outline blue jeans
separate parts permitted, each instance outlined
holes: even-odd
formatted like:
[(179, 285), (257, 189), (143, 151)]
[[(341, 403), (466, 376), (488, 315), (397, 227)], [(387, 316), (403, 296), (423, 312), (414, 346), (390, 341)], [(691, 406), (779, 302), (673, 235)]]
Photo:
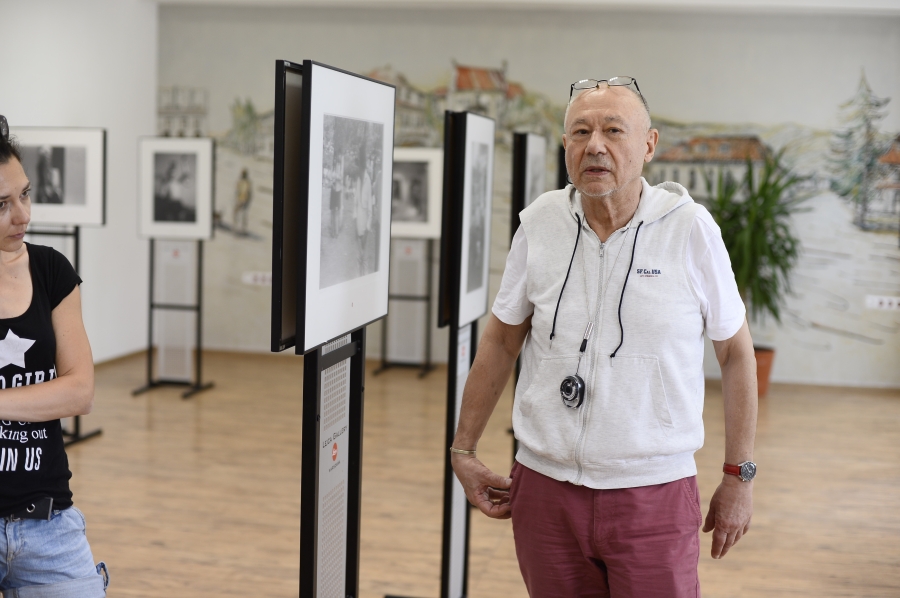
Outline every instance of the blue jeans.
[(50, 520), (0, 518), (0, 592), (6, 598), (105, 598), (108, 581), (105, 562), (94, 565), (93, 558), (85, 533), (85, 520), (83, 515), (75, 506), (53, 512)]

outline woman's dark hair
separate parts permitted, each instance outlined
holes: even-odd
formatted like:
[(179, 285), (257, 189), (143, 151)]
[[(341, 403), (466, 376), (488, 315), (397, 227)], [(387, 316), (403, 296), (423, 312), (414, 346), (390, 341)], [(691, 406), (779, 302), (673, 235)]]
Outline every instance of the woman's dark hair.
[(0, 166), (10, 162), (10, 158), (14, 158), (21, 163), (21, 157), (18, 146), (14, 139), (10, 139), (8, 121), (4, 116), (0, 115)]

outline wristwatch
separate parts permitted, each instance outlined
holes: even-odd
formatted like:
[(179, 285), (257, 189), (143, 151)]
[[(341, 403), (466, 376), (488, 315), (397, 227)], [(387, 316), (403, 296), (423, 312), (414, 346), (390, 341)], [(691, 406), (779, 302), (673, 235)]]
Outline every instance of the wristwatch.
[(757, 467), (755, 463), (751, 461), (745, 461), (745, 462), (735, 465), (725, 463), (723, 466), (723, 472), (727, 474), (737, 476), (744, 482), (749, 482), (755, 478), (757, 471)]

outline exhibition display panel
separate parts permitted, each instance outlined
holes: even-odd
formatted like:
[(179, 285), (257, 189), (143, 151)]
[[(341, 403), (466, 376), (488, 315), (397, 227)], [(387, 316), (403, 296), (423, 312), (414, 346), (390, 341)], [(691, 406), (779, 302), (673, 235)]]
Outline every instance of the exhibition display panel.
[[(148, 333), (146, 384), (132, 391), (134, 396), (160, 386), (180, 386), (188, 388), (181, 395), (185, 399), (213, 387), (213, 382), (203, 382), (202, 371), (203, 252), (203, 242), (213, 236), (213, 206), (215, 163), (215, 142), (209, 138), (182, 138), (148, 137), (139, 139), (139, 235), (149, 238)], [(174, 330), (176, 336), (183, 340), (182, 344), (168, 342), (164, 335), (166, 330)], [(157, 339), (157, 367), (154, 373), (154, 339)], [(168, 288), (175, 290), (175, 298), (164, 293)], [(191, 266), (188, 258), (193, 252), (196, 265)], [(193, 298), (186, 297), (190, 286), (194, 287)], [(185, 334), (192, 321), (193, 335)], [(190, 368), (191, 354), (193, 358), (193, 371), (191, 376)], [(184, 361), (185, 367), (178, 367), (175, 363)], [(194, 285), (183, 284), (193, 279)], [(175, 277), (168, 285), (169, 275)], [(174, 354), (176, 359), (167, 359)]]
[[(477, 319), (488, 312), (488, 277), (492, 203), (495, 124), (493, 120), (473, 113), (448, 111), (445, 115), (444, 180), (439, 309), (439, 326), (449, 326), (446, 429), (446, 446), (450, 447), (456, 432), (465, 383), (474, 358), (477, 341)], [(452, 470), (449, 450), (445, 457), (441, 591), (441, 598), (461, 598), (467, 594), (468, 576), (469, 519), (470, 508), (462, 486)]]
[(381, 322), (381, 366), (375, 371), (376, 375), (393, 367), (420, 367), (419, 377), (423, 377), (435, 368), (431, 359), (432, 345), (432, 316), (434, 295), (432, 278), (435, 242), (441, 235), (443, 151), (437, 148), (395, 148), (391, 203), (391, 275), (389, 297), (392, 313)]
[(365, 358), (365, 326), (387, 315), (395, 87), (309, 60), (300, 63), (276, 61), (276, 115), (273, 218), (273, 270), (271, 348), (279, 352), (293, 346), (297, 355), (304, 355), (301, 498), (300, 596), (357, 596), (359, 581), (361, 464)]
[[(545, 137), (531, 133), (513, 133), (511, 217), (510, 236), (511, 241), (520, 226), (520, 212), (527, 207), (545, 191), (547, 170), (546, 166), (547, 160), (548, 143)], [(514, 371), (514, 389), (518, 381), (521, 368), (521, 358), (517, 358)], [(513, 460), (518, 450), (518, 443), (514, 435), (514, 431), (511, 427), (509, 431), (513, 436)], [(565, 172), (564, 153), (557, 156), (558, 166)], [(558, 165), (562, 155), (562, 166)]]

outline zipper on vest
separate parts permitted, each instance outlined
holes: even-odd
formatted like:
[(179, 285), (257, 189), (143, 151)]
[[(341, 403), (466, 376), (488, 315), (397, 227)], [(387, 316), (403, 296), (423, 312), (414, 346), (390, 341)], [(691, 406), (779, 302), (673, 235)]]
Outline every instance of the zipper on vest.
[[(575, 460), (577, 468), (577, 473), (573, 484), (580, 485), (583, 474), (583, 468), (582, 461), (584, 444), (586, 437), (586, 429), (593, 403), (592, 401), (586, 400), (581, 413), (581, 429), (576, 443), (575, 454)], [(603, 276), (605, 269), (605, 243), (600, 242), (599, 247), (599, 259), (600, 265), (598, 269), (597, 294), (597, 306), (594, 318), (602, 329), (602, 321), (599, 317), (601, 310)], [(589, 347), (588, 349), (592, 354), (588, 361), (588, 365), (587, 380), (592, 380), (594, 367), (593, 350)], [(598, 330), (594, 344), (599, 342), (600, 334)], [(588, 297), (584, 298), (588, 303), (588, 313), (590, 308), (590, 302)]]

